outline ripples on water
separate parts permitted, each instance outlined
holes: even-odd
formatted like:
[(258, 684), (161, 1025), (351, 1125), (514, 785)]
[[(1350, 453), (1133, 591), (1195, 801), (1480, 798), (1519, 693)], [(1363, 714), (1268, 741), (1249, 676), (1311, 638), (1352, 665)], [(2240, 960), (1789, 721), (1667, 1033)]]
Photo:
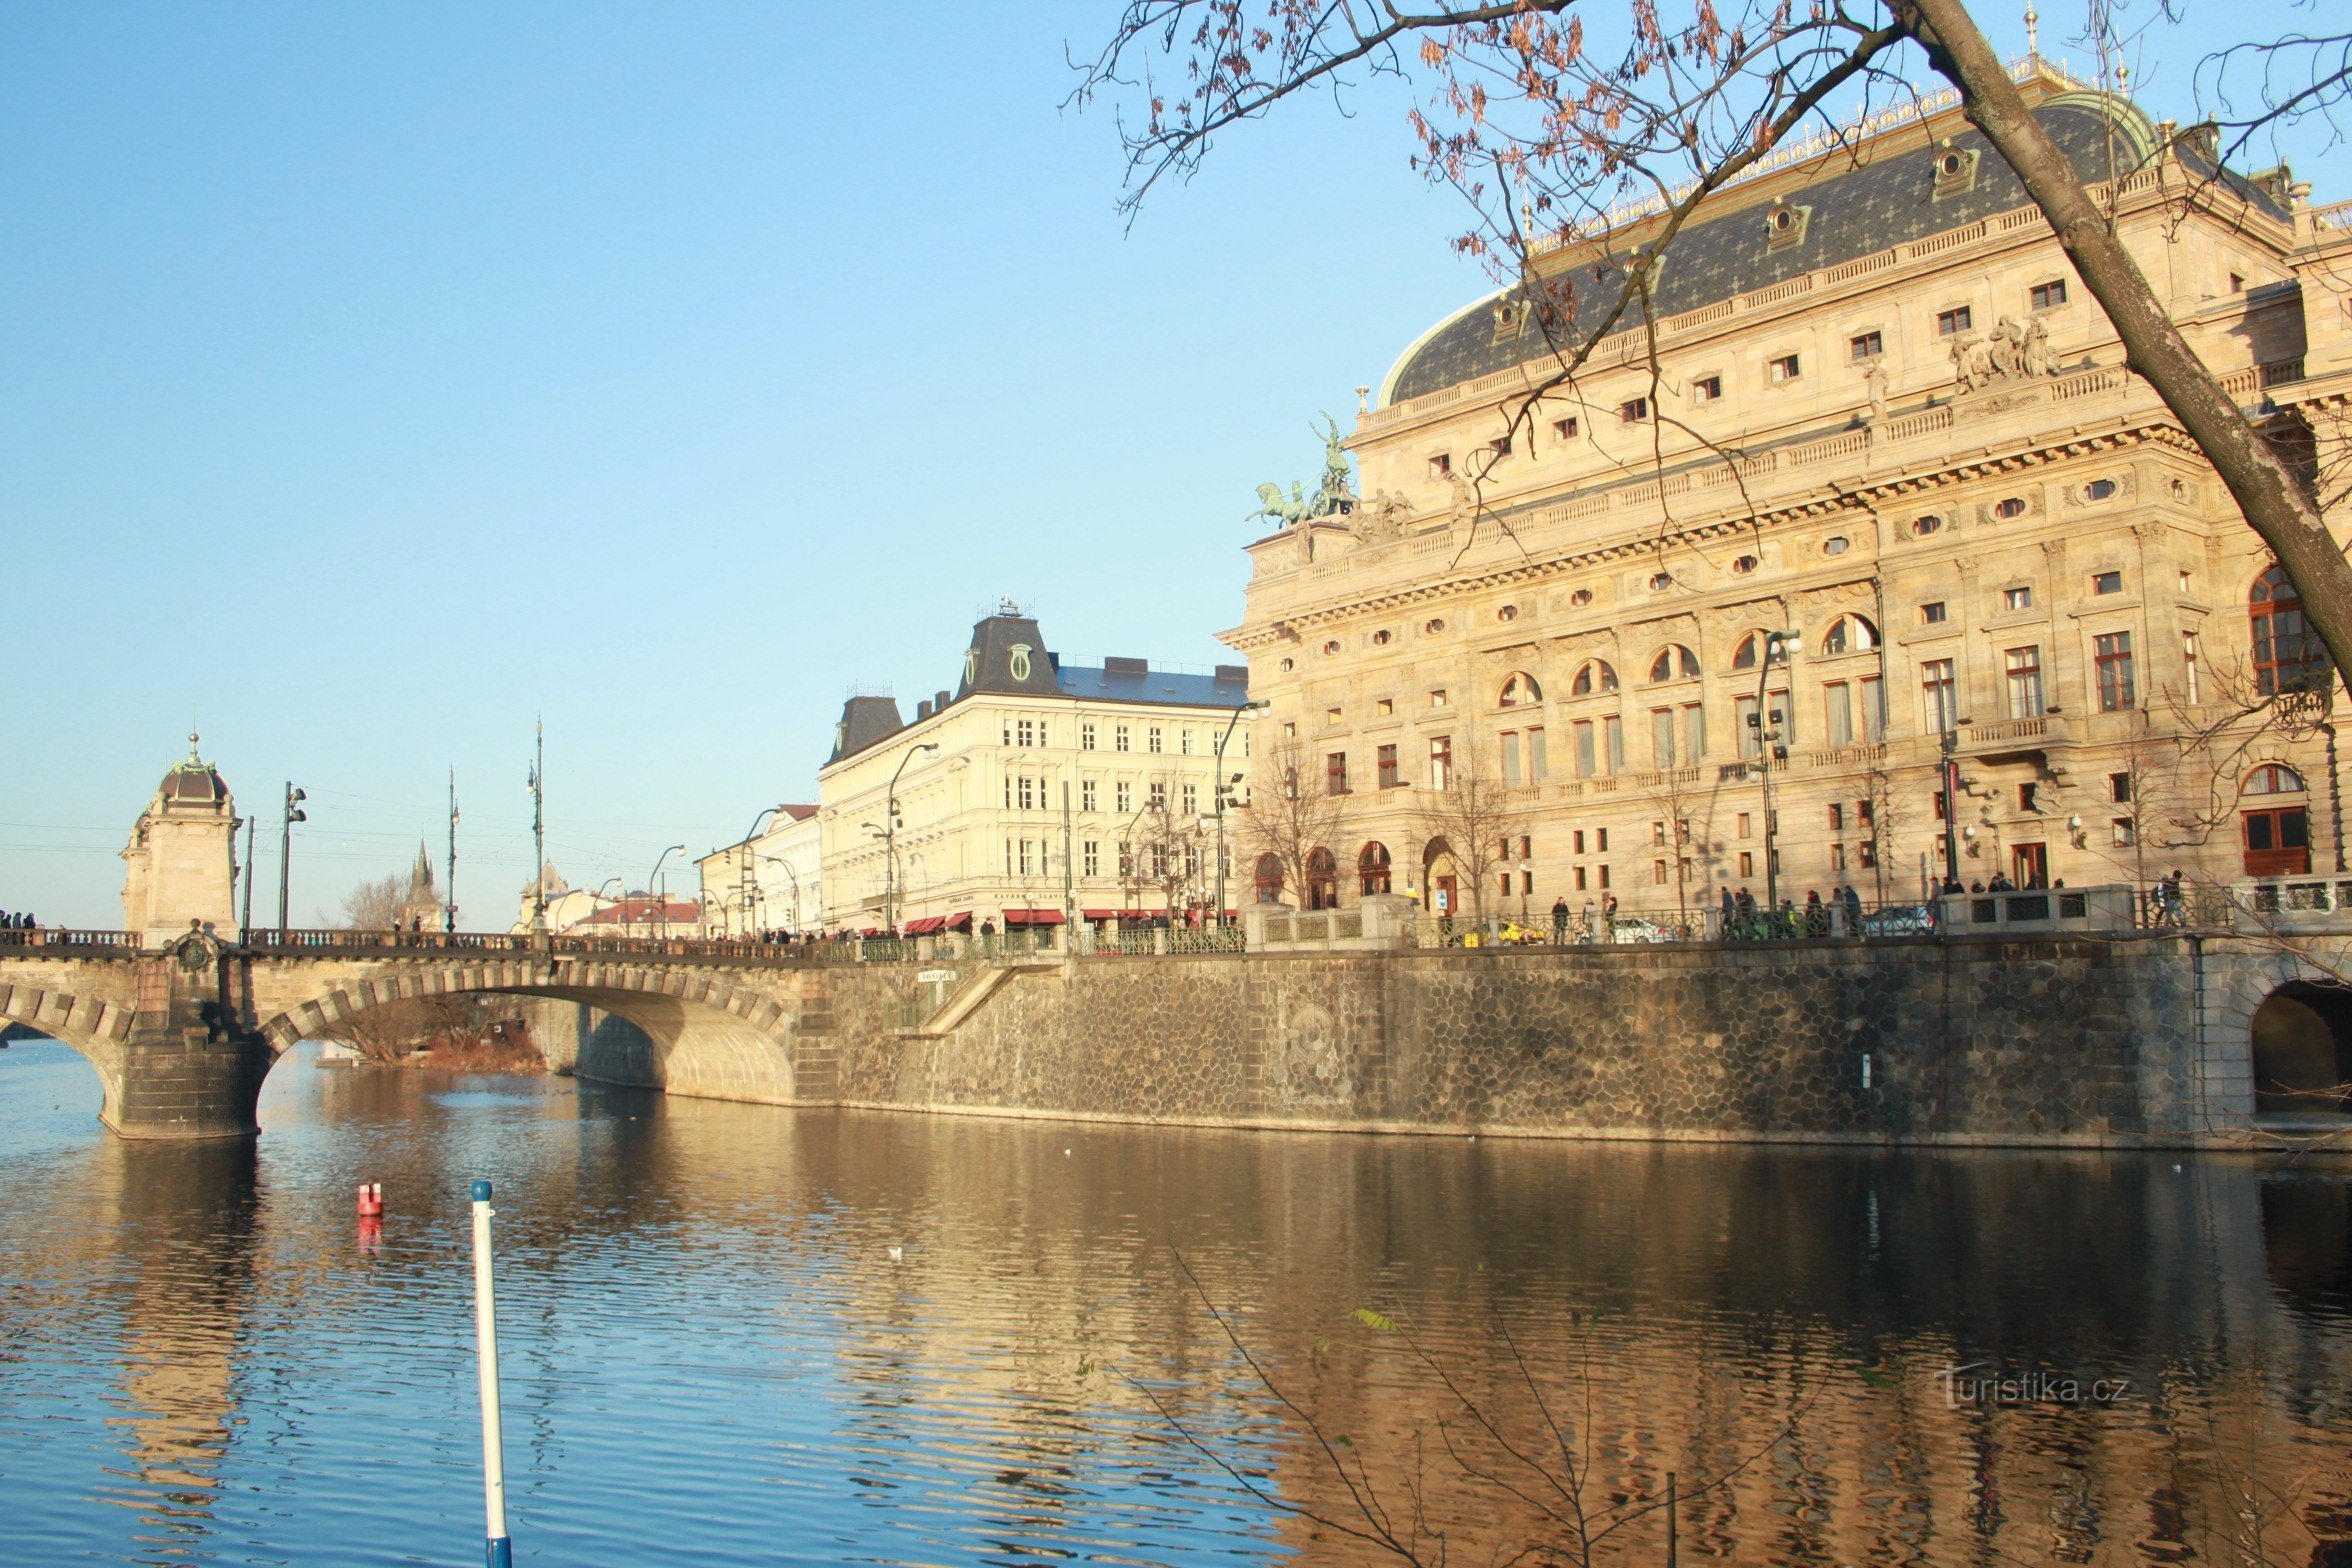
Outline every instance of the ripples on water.
[[(1571, 1501), (1511, 1455), (1558, 1455), (1545, 1410), (1590, 1472), (1580, 1495), (1596, 1516), (1680, 1482), (1685, 1560), (1756, 1562), (2229, 1561), (2220, 1493), (2256, 1479), (2282, 1494), (2258, 1516), (2269, 1561), (2314, 1563), (2314, 1534), (2352, 1538), (2352, 1207), (2345, 1175), (2219, 1160), (1994, 1154), (1934, 1156), (1239, 1134), (812, 1112), (691, 1102), (557, 1081), (460, 1079), (283, 1064), (266, 1089), (260, 1146), (127, 1146), (96, 1127), (96, 1079), (68, 1049), (41, 1041), (0, 1051), (0, 1559), (10, 1562), (462, 1563), (480, 1559), (465, 1183), (497, 1182), (510, 1518), (522, 1562), (1238, 1563), (1375, 1561), (1329, 1457), (1241, 1363), (1186, 1283), (1178, 1252), (1396, 1530), (1444, 1530), (1455, 1564), (1558, 1533)], [(2012, 1374), (2129, 1380), (2114, 1403), (1949, 1407), (1938, 1370), (1967, 1361)], [(1663, 1562), (1663, 1520), (1653, 1511), (1604, 1541), (1595, 1561)], [(350, 1211), (359, 1180), (383, 1182), (390, 1216), (371, 1245)], [(1252, 1479), (1256, 1497), (1161, 1418), (1155, 1399), (1207, 1450)]]

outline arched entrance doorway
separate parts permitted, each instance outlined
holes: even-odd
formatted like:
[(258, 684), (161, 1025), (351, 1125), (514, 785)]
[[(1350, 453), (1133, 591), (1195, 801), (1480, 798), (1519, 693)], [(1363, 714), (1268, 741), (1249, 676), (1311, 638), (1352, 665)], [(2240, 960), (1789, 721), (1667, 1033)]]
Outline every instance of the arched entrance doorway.
[(1424, 907), (1441, 916), (1458, 914), (1460, 909), (1458, 878), (1449, 843), (1443, 836), (1435, 836), (1425, 844), (1422, 854)]
[(1358, 871), (1361, 893), (1366, 896), (1389, 893), (1391, 889), (1391, 856), (1385, 845), (1377, 841), (1369, 841), (1362, 847), (1358, 859)]
[(1319, 846), (1310, 853), (1307, 863), (1306, 909), (1317, 910), (1336, 908), (1339, 904), (1337, 862), (1329, 848)]
[(2257, 1115), (2352, 1119), (2352, 988), (2295, 982), (2277, 988), (2258, 1008), (2252, 1021), (2251, 1042)]
[(2292, 768), (2282, 763), (2268, 763), (2254, 768), (2242, 783), (2240, 819), (2245, 874), (2258, 877), (2307, 875), (2310, 870), (2309, 821), (2305, 780)]
[(1279, 856), (1272, 853), (1265, 853), (1258, 857), (1254, 870), (1254, 887), (1255, 901), (1261, 904), (1280, 903), (1285, 881), (1283, 864)]

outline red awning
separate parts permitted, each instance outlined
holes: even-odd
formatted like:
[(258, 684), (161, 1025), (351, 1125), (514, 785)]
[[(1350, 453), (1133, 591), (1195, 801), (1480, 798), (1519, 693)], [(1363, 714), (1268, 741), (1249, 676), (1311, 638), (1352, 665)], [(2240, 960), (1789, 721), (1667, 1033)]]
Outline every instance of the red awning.
[(1020, 926), (1045, 926), (1062, 924), (1065, 918), (1063, 911), (1056, 909), (1009, 909), (1004, 912), (1004, 921), (1007, 927)]
[(937, 931), (943, 927), (946, 920), (946, 916), (926, 916), (903, 923), (903, 933), (910, 936), (928, 934)]
[(943, 917), (940, 929), (949, 930), (970, 930), (974, 915), (967, 911)]

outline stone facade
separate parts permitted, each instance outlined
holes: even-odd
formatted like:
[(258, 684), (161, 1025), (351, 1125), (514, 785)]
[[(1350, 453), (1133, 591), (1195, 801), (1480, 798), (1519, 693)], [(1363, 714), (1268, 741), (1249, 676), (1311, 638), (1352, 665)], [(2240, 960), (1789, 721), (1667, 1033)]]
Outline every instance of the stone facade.
[(762, 831), (698, 858), (704, 927), (709, 934), (723, 936), (773, 930), (797, 932), (817, 929), (823, 905), (820, 826), (814, 804), (786, 804), (777, 806)]
[(216, 770), (198, 756), (195, 736), (190, 736), (190, 756), (166, 773), (151, 801), (139, 816), (125, 850), (124, 927), (145, 947), (161, 947), (188, 933), (192, 923), (226, 941), (238, 941), (241, 931), (236, 912), (236, 834), (242, 823), (236, 814), (231, 792)]
[[(1250, 659), (1253, 692), (1270, 701), (1259, 752), (1295, 752), (1305, 786), (1351, 794), (1350, 821), (1329, 846), (1344, 901), (1376, 888), (1357, 865), (1392, 864), (1396, 891), (1450, 890), (1456, 904), (1617, 898), (1630, 910), (1714, 903), (1726, 887), (1765, 894), (1765, 795), (1754, 715), (1779, 732), (1771, 783), (1784, 896), (1851, 883), (1872, 901), (1918, 897), (1957, 815), (1960, 878), (2145, 883), (2177, 866), (2211, 880), (2342, 859), (2334, 771), (2313, 731), (2238, 727), (2207, 753), (2182, 757), (2177, 743), (2264, 685), (2297, 684), (2306, 668), (2298, 607), (2264, 580), (2269, 561), (2197, 450), (2142, 381), (2016, 181), (1950, 108), (1864, 139), (1856, 168), (1805, 163), (1742, 184), (1668, 252), (1654, 375), (1638, 328), (1604, 339), (1576, 379), (1529, 400), (1558, 363), (1529, 324), (1573, 281), (1584, 303), (1615, 294), (1586, 249), (1539, 256), (1536, 281), (1471, 306), (1408, 349), (1352, 437), (1368, 502), (1351, 517), (1287, 527), (1254, 543), (1245, 618), (1225, 639)], [(2325, 462), (2352, 379), (2343, 215), (2309, 208), (2304, 188), (2211, 175), (2198, 143), (2038, 70), (2025, 89), (2078, 163), (2123, 145), (2139, 170), (2109, 187), (2122, 234), (2197, 351), (2255, 416), (2286, 432), (2308, 422)], [(1428, 824), (1427, 794), (1474, 773), (1501, 797), (1480, 885)], [(1939, 786), (1947, 739), (1963, 775), (1956, 814)], [(1785, 251), (1774, 222), (1805, 213)]]

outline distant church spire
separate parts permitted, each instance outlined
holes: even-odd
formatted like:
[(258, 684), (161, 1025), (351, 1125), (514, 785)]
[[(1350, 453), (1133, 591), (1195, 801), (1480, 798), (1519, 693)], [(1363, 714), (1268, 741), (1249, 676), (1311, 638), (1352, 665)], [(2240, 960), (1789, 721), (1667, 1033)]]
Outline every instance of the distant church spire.
[(419, 851), (412, 873), (410, 895), (412, 899), (417, 898), (420, 894), (430, 896), (435, 889), (435, 873), (425, 843), (420, 839)]

